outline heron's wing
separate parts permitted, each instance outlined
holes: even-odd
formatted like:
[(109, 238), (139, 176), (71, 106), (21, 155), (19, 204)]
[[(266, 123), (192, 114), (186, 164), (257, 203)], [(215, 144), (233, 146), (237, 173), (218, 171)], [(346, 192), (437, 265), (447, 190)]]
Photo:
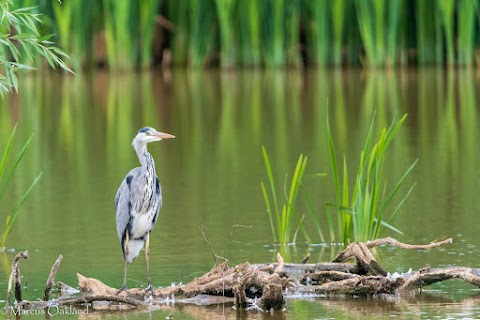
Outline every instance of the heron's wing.
[(132, 197), (131, 186), (134, 180), (138, 177), (140, 169), (136, 168), (130, 171), (122, 182), (116, 194), (115, 200), (116, 214), (116, 220), (117, 234), (120, 241), (121, 241), (126, 228), (130, 220), (130, 216), (132, 208)]
[(159, 213), (159, 211), (162, 205), (162, 193), (161, 186), (159, 182), (158, 176), (156, 176), (155, 185), (155, 192), (158, 201), (156, 203), (155, 211), (155, 215), (153, 219), (153, 226), (155, 226)]

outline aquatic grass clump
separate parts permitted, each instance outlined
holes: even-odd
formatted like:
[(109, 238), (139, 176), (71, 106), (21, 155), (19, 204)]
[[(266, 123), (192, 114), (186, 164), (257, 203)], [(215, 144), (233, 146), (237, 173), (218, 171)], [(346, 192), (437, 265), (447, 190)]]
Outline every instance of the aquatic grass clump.
[(262, 151), (270, 187), (270, 196), (267, 191), (265, 184), (261, 181), (261, 188), (270, 222), (273, 238), (275, 243), (284, 244), (295, 241), (295, 236), (298, 232), (293, 233), (294, 223), (297, 222), (297, 232), (300, 228), (308, 242), (311, 242), (309, 237), (304, 228), (303, 223), (303, 219), (298, 216), (295, 209), (296, 202), (302, 183), (302, 181), (307, 163), (307, 158), (300, 154), (292, 177), (288, 196), (285, 192), (285, 201), (280, 211), (280, 201), (278, 200), (276, 186), (269, 157), (265, 147), (262, 146)]
[[(33, 138), (33, 133), (25, 143), (20, 151), (13, 160), (13, 161), (7, 169), (7, 165), (12, 154), (12, 150), (17, 126), (14, 126), (4, 150), (2, 158), (0, 160), (0, 201), (1, 201), (10, 182), (12, 177), (23, 158)], [(14, 224), (17, 215), (39, 180), (42, 174), (41, 172), (34, 180), (30, 186), (21, 197), (10, 214), (7, 214), (5, 223), (0, 234), (0, 252), (4, 248), (8, 237)]]
[[(331, 169), (335, 192), (335, 202), (326, 202), (325, 215), (315, 212), (313, 203), (302, 182), (307, 164), (307, 157), (300, 155), (292, 177), (289, 194), (285, 193), (285, 203), (280, 207), (271, 165), (266, 149), (262, 148), (263, 156), (270, 186), (270, 194), (262, 181), (261, 187), (271, 227), (274, 242), (283, 244), (295, 241), (297, 233), (300, 229), (306, 240), (311, 243), (310, 237), (305, 227), (304, 217), (297, 214), (296, 205), (299, 192), (301, 192), (310, 217), (321, 241), (325, 242), (323, 231), (326, 223), (331, 241), (342, 242), (346, 245), (354, 241), (366, 241), (378, 238), (384, 227), (401, 234), (391, 223), (413, 190), (415, 183), (411, 186), (405, 194), (398, 196), (409, 175), (416, 165), (418, 159), (410, 166), (394, 184), (392, 189), (388, 190), (384, 168), (388, 148), (396, 134), (406, 119), (406, 114), (399, 120), (394, 119), (392, 123), (388, 128), (384, 127), (377, 141), (373, 137), (374, 122), (373, 118), (360, 155), (360, 158), (352, 190), (350, 184), (348, 164), (347, 158), (343, 157), (343, 167), (339, 167), (337, 163), (336, 149), (327, 111), (326, 125)], [(293, 232), (295, 221), (298, 226), (294, 234)], [(395, 205), (393, 200), (398, 200)]]
[(394, 120), (388, 129), (384, 127), (377, 141), (373, 143), (373, 136), (374, 120), (372, 120), (360, 157), (358, 168), (355, 178), (353, 190), (349, 191), (349, 184), (347, 162), (344, 156), (343, 163), (343, 178), (341, 183), (339, 170), (337, 163), (336, 151), (327, 113), (327, 132), (332, 173), (335, 189), (336, 203), (327, 203), (327, 218), (331, 231), (333, 227), (331, 209), (337, 210), (338, 238), (346, 245), (353, 241), (366, 241), (378, 238), (383, 227), (399, 233), (402, 233), (390, 224), (413, 190), (414, 185), (403, 195), (391, 213), (387, 217), (387, 209), (401, 189), (410, 173), (416, 165), (418, 159), (407, 169), (396, 183), (391, 191), (387, 192), (387, 185), (383, 169), (386, 158), (386, 152), (396, 134), (406, 119), (407, 113), (399, 120)]

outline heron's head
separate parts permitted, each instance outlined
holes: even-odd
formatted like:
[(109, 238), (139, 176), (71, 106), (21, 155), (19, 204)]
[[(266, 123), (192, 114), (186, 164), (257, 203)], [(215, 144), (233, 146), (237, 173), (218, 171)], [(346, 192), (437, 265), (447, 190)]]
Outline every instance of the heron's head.
[(175, 138), (176, 137), (172, 135), (167, 133), (160, 132), (153, 128), (149, 127), (144, 127), (138, 131), (138, 133), (134, 139), (132, 143), (132, 144), (136, 149), (138, 146), (145, 145), (150, 142), (159, 141), (165, 139)]

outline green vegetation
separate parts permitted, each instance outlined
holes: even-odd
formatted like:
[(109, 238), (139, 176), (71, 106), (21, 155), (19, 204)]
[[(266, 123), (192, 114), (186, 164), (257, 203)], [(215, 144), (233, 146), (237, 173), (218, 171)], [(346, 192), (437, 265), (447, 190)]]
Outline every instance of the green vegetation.
[(262, 147), (263, 156), (270, 186), (270, 196), (263, 182), (261, 182), (261, 187), (268, 213), (273, 236), (274, 242), (284, 244), (295, 240), (296, 231), (292, 241), (292, 235), (293, 221), (296, 220), (299, 229), (303, 231), (305, 237), (309, 240), (308, 234), (306, 233), (301, 219), (297, 214), (295, 210), (295, 206), (298, 194), (301, 188), (302, 180), (307, 163), (307, 157), (300, 155), (292, 177), (289, 194), (285, 194), (286, 202), (282, 207), (281, 212), (280, 209), (279, 202), (277, 196), (277, 192), (272, 170), (270, 161), (265, 147)]
[[(8, 166), (7, 165), (11, 156), (16, 130), (16, 125), (10, 135), (1, 159), (0, 160), (0, 203), (2, 199), (13, 175), (24, 156), (33, 137), (33, 133), (29, 138), (20, 151), (14, 158), (12, 163)], [(39, 180), (42, 174), (40, 173), (22, 196), (10, 214), (7, 214), (5, 223), (0, 234), (0, 251), (4, 248), (5, 244), (13, 226), (18, 213), (31, 193), (31, 192)]]
[[(35, 7), (25, 5), (24, 7), (19, 6), (15, 9), (11, 9), (14, 5), (13, 0), (0, 0), (0, 66), (3, 71), (0, 75), (0, 94), (3, 95), (14, 90), (18, 92), (18, 84), (17, 71), (22, 70), (33, 70), (39, 63), (35, 58), (39, 56), (44, 58), (52, 68), (60, 67), (62, 69), (73, 73), (67, 66), (62, 59), (68, 57), (63, 51), (53, 45), (52, 35), (42, 36), (38, 28), (43, 22), (41, 15), (37, 13)], [(0, 162), (0, 202), (4, 196), (8, 186), (32, 139), (33, 135), (26, 141), (22, 148), (8, 168), (17, 127), (15, 126), (11, 132)], [(5, 223), (0, 234), (0, 249), (3, 249), (13, 226), (18, 213), (42, 175), (40, 173), (34, 180), (10, 213), (6, 215)], [(20, 1), (14, 4), (19, 5)]]
[(88, 67), (105, 62), (110, 69), (128, 69), (148, 66), (160, 62), (165, 53), (171, 52), (171, 62), (175, 65), (198, 67), (214, 65), (224, 68), (244, 67), (317, 66), (359, 65), (376, 68), (387, 66), (412, 65), (473, 65), (475, 61), (475, 50), (480, 46), (480, 17), (477, 13), (479, 0), (328, 0), (322, 1), (300, 0), (192, 0), (172, 1), (150, 0), (129, 1), (103, 0), (63, 1), (18, 0), (14, 2), (17, 8), (30, 7), (29, 12), (45, 12), (47, 23), (41, 27), (48, 33), (57, 34), (60, 45), (74, 57), (72, 63), (74, 67)]
[(40, 56), (44, 58), (52, 68), (58, 67), (71, 72), (62, 59), (68, 57), (63, 51), (53, 46), (52, 35), (41, 35), (38, 29), (38, 25), (42, 23), (42, 18), (40, 14), (36, 12), (35, 7), (28, 6), (22, 7), (20, 6), (12, 10), (11, 8), (15, 3), (11, 0), (0, 0), (0, 67), (2, 71), (0, 73), (0, 94), (2, 95), (13, 90), (18, 91), (18, 83), (17, 74), (18, 70), (30, 70), (35, 68), (35, 57)]
[[(336, 203), (326, 205), (337, 210), (338, 226), (338, 238), (345, 244), (355, 241), (366, 241), (378, 238), (382, 227), (386, 227), (396, 232), (401, 232), (390, 224), (412, 191), (413, 185), (400, 200), (388, 217), (386, 210), (404, 183), (407, 177), (416, 165), (416, 161), (407, 169), (391, 191), (387, 193), (385, 177), (383, 172), (387, 149), (399, 129), (407, 117), (406, 113), (399, 121), (394, 120), (390, 127), (383, 129), (377, 142), (372, 143), (374, 123), (373, 119), (363, 147), (360, 153), (360, 158), (353, 188), (350, 195), (349, 186), (347, 159), (343, 158), (343, 182), (340, 182), (340, 178), (334, 142), (328, 119), (327, 120), (327, 133), (328, 137), (332, 172), (335, 187)], [(327, 209), (329, 228), (332, 229), (332, 222), (331, 211)]]
[[(395, 208), (387, 215), (387, 210), (391, 205), (404, 184), (406, 179), (417, 163), (417, 160), (407, 169), (391, 190), (387, 192), (387, 184), (385, 180), (384, 165), (388, 148), (397, 132), (405, 121), (407, 114), (399, 120), (394, 120), (388, 129), (384, 127), (377, 141), (373, 143), (373, 135), (374, 121), (372, 120), (363, 148), (360, 153), (360, 158), (352, 190), (350, 192), (349, 173), (346, 157), (343, 158), (343, 169), (339, 169), (337, 161), (336, 150), (327, 112), (327, 133), (332, 175), (335, 188), (335, 203), (326, 202), (325, 216), (331, 241), (342, 241), (345, 245), (355, 241), (365, 241), (378, 238), (383, 227), (401, 233), (398, 229), (394, 228), (391, 223), (413, 190), (413, 185), (403, 197), (399, 199)], [(314, 212), (312, 202), (305, 189), (302, 182), (307, 162), (307, 158), (300, 154), (292, 179), (289, 196), (285, 195), (287, 201), (280, 212), (277, 198), (272, 169), (266, 150), (262, 148), (263, 154), (271, 189), (271, 200), (262, 181), (261, 186), (275, 242), (286, 243), (296, 240), (291, 238), (294, 221), (310, 243), (310, 239), (302, 221), (296, 213), (295, 205), (298, 194), (301, 190), (321, 241), (325, 241), (322, 230), (321, 215)], [(336, 211), (337, 221), (337, 232), (335, 232), (335, 220), (332, 211)], [(339, 171), (343, 171), (343, 180)]]

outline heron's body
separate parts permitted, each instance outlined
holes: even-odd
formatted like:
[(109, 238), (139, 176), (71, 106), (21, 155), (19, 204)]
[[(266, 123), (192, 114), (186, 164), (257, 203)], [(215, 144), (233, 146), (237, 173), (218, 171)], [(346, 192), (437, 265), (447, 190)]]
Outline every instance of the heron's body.
[[(145, 170), (146, 167), (137, 167), (129, 172), (118, 190), (115, 200), (117, 211), (117, 234), (122, 246), (124, 253), (124, 258), (130, 263), (137, 257), (144, 244), (146, 235), (151, 232), (155, 225), (162, 202), (161, 188), (155, 171), (153, 158), (149, 155), (152, 160), (151, 163), (153, 170)], [(125, 248), (125, 241), (127, 231), (129, 237), (128, 248)], [(128, 215), (123, 212), (127, 208)], [(131, 192), (136, 189), (139, 192)], [(128, 256), (125, 256), (127, 250)]]
[(150, 285), (149, 262), (149, 236), (156, 223), (162, 202), (161, 187), (156, 173), (154, 159), (147, 150), (147, 143), (168, 138), (173, 138), (174, 136), (156, 131), (154, 128), (147, 128), (140, 129), (132, 144), (137, 153), (141, 166), (133, 169), (129, 172), (121, 184), (117, 192), (115, 199), (117, 233), (122, 249), (125, 262), (125, 268), (124, 287), (121, 289), (127, 289), (126, 283), (127, 265), (133, 261), (138, 255), (145, 243), (146, 245), (147, 270), (148, 274), (148, 288), (152, 289)]

